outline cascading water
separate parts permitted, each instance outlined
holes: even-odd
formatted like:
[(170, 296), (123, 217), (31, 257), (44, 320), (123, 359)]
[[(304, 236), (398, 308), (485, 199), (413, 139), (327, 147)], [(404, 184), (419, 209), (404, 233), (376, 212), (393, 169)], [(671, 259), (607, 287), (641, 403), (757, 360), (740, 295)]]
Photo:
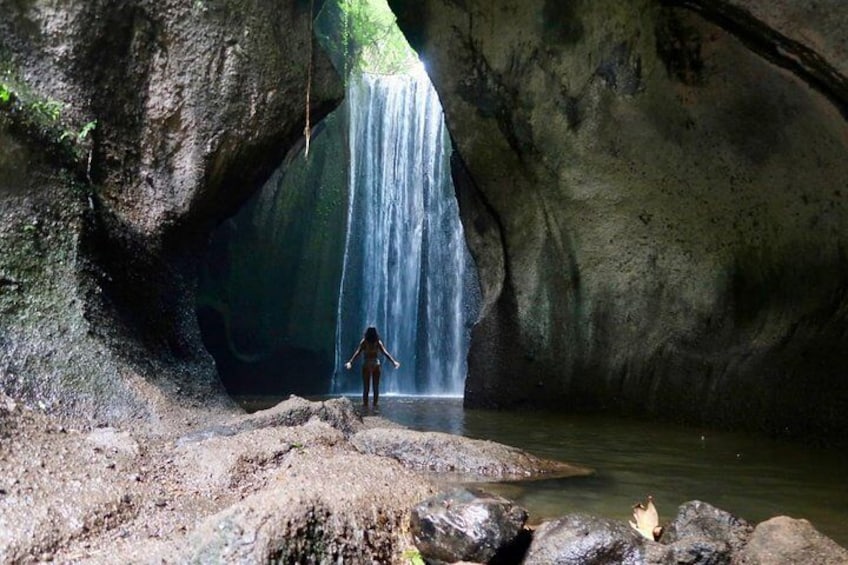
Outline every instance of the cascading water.
[(441, 395), (459, 395), (463, 393), (470, 328), (477, 311), (477, 278), (464, 238), (449, 169), (450, 145), (439, 100), (421, 64), (406, 75), (360, 75), (350, 81), (347, 93), (350, 153), (348, 226), (343, 273), (340, 287), (335, 369), (333, 387), (335, 393), (359, 392), (362, 383), (357, 370), (347, 372), (342, 367), (358, 343), (366, 326), (376, 326), (389, 351), (401, 362), (401, 368), (384, 370), (380, 388), (383, 393)]

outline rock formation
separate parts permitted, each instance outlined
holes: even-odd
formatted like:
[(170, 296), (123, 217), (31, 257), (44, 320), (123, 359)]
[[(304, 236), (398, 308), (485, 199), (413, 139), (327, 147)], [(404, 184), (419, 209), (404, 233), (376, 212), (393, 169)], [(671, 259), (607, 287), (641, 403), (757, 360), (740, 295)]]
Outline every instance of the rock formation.
[(412, 2), (391, 0), (402, 29), (423, 58), (442, 101), (455, 146), (454, 173), (467, 236), (479, 268), (485, 308), (472, 337), (465, 403), (475, 406), (550, 405), (565, 409), (597, 407), (799, 435), (845, 437), (848, 392), (841, 374), (848, 306), (845, 236), (848, 225), (848, 147), (845, 28), (848, 8), (833, 0), (816, 9), (788, 3), (610, 0), (592, 2), (516, 1)]
[[(75, 1), (65, 3), (0, 1), (0, 53), (4, 82), (15, 86), (15, 108), (5, 108), (0, 126), (0, 329), (0, 389), (56, 413), (99, 419), (135, 414), (146, 418), (155, 400), (182, 394), (182, 404), (222, 398), (213, 364), (200, 341), (195, 312), (196, 267), (213, 225), (236, 210), (269, 175), (303, 132), (308, 68), (312, 59), (311, 120), (313, 125), (339, 102), (342, 86), (329, 62), (311, 39), (309, 3), (266, 1), (250, 4), (212, 0), (149, 2)], [(63, 162), (50, 152), (57, 139), (36, 133), (58, 129), (75, 137), (87, 129), (91, 139)], [(51, 123), (24, 128), (14, 116), (31, 112)]]

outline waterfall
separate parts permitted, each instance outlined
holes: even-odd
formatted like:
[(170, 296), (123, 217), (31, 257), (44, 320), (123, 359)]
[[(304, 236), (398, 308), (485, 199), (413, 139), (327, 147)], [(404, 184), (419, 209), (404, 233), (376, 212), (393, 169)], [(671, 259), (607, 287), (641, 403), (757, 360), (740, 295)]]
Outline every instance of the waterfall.
[(442, 395), (463, 394), (470, 327), (476, 313), (476, 274), (465, 242), (449, 168), (450, 141), (445, 128), (441, 105), (422, 65), (409, 74), (388, 76), (363, 74), (350, 80), (347, 92), (350, 150), (348, 227), (338, 305), (336, 356), (333, 393), (360, 392), (362, 382), (357, 368), (348, 372), (342, 367), (359, 342), (366, 326), (376, 326), (387, 349), (401, 362), (401, 369), (384, 368), (380, 389), (382, 393)]

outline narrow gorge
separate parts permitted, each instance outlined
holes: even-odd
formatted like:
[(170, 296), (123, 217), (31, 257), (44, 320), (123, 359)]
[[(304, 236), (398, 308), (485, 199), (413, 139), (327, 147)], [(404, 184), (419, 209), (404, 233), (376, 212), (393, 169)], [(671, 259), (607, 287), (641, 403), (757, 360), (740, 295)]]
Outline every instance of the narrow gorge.
[[(646, 437), (643, 457), (684, 429), (683, 462), (696, 461), (715, 437), (751, 437), (817, 453), (825, 464), (774, 489), (824, 486), (808, 503), (826, 513), (843, 499), (829, 476), (843, 468), (848, 434), (848, 240), (848, 6), (841, 1), (691, 0), (389, 0), (371, 13), (360, 0), (0, 0), (0, 562), (72, 562), (219, 561), (416, 562), (410, 511), (478, 455), (476, 441), (494, 432), (580, 470), (557, 482), (497, 487), (524, 497), (535, 488), (608, 495), (622, 484), (603, 464), (635, 476), (646, 463), (614, 441), (587, 440), (582, 455), (621, 451), (581, 466), (562, 445), (569, 424), (606, 419), (593, 432), (628, 423), (669, 434)], [(839, 563), (848, 553), (805, 522), (747, 524), (688, 501), (669, 524), (673, 541), (631, 539), (626, 526), (589, 519), (590, 527), (627, 541), (637, 563), (675, 563), (695, 537), (685, 530), (692, 512), (705, 512), (728, 528), (702, 557), (757, 564), (770, 546), (785, 559)], [(343, 368), (366, 326), (376, 326), (401, 367), (386, 366), (380, 391), (400, 400), (382, 413), (359, 408), (360, 374)], [(534, 475), (557, 465), (508, 450)], [(723, 455), (744, 474), (755, 447)], [(845, 544), (838, 509), (822, 529)], [(671, 497), (682, 482), (658, 478), (654, 490)], [(531, 524), (520, 543), (552, 528)], [(785, 511), (762, 503), (769, 517)]]

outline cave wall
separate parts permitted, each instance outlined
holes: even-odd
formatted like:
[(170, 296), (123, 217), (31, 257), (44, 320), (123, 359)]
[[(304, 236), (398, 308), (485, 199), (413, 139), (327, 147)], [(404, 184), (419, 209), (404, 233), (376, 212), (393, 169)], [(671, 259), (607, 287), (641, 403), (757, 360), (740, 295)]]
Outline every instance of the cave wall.
[(19, 126), (15, 112), (6, 107), (0, 125), (0, 281), (0, 390), (53, 413), (100, 421), (129, 414), (149, 419), (159, 401), (198, 405), (224, 399), (213, 362), (202, 346), (195, 314), (197, 268), (213, 226), (238, 208), (269, 176), (303, 132), (308, 64), (312, 55), (311, 123), (318, 123), (342, 98), (341, 81), (310, 35), (310, 3), (297, 0), (244, 2), (218, 0), (125, 2), (105, 0), (67, 2), (0, 0), (0, 64), (5, 78), (24, 85), (34, 100), (55, 100), (62, 105), (59, 130), (79, 131), (87, 121), (98, 120), (84, 153), (56, 159), (56, 140)]
[(307, 157), (302, 144), (297, 144), (268, 181), (238, 212), (215, 229), (200, 275), (198, 295), (198, 316), (206, 349), (215, 357), (219, 375), (231, 395), (320, 395), (330, 390), (335, 359), (336, 323), (347, 227), (347, 127), (346, 106), (341, 106), (315, 127)]
[(845, 37), (848, 8), (833, 0), (820, 10), (785, 3), (624, 0), (570, 1), (467, 0), (458, 2), (391, 0), (402, 29), (423, 58), (442, 101), (455, 146), (454, 173), (468, 241), (479, 267), (485, 307), (473, 334), (466, 388), (467, 406), (545, 405), (559, 409), (603, 408), (686, 421), (837, 439), (848, 429), (848, 388), (843, 377), (848, 278), (845, 244), (848, 225), (848, 145)]

